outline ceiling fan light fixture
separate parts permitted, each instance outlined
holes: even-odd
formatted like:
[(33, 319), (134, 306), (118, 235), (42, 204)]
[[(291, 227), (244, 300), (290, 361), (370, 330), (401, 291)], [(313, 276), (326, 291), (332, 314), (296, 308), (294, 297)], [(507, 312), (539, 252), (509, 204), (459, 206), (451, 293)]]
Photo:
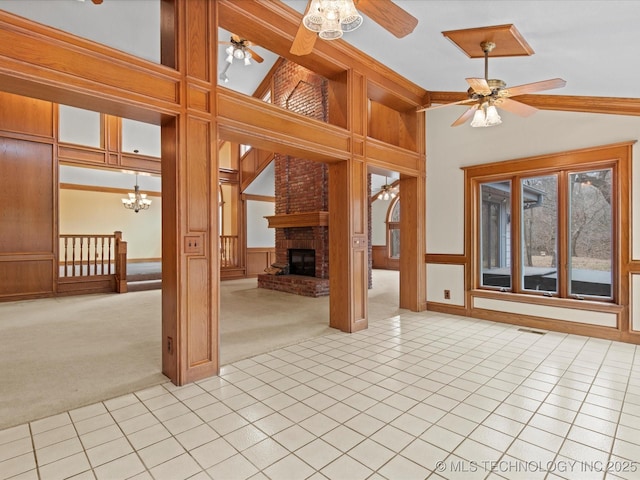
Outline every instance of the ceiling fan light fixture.
[(482, 127), (486, 126), (485, 123), (485, 114), (482, 108), (478, 108), (475, 112), (471, 123), (470, 126), (475, 128), (476, 127)]
[(363, 17), (358, 13), (352, 0), (346, 0), (343, 2), (343, 6), (340, 17), (340, 21), (342, 28), (343, 32), (348, 32), (352, 31), (356, 29), (361, 25), (363, 21)]
[(322, 25), (324, 17), (322, 13), (322, 4), (321, 0), (313, 0), (308, 10), (308, 13), (304, 16), (303, 21), (304, 26), (308, 29), (315, 32), (320, 32)]
[(494, 126), (498, 125), (502, 123), (501, 118), (499, 115), (496, 107), (485, 102), (475, 112), (471, 123), (470, 124), (471, 127), (487, 127)]
[(326, 40), (334, 40), (342, 37), (343, 33), (355, 30), (362, 24), (363, 19), (356, 9), (353, 0), (312, 0), (308, 12), (303, 18), (303, 25), (308, 29), (319, 34), (319, 37)]
[(377, 199), (387, 201), (393, 199), (397, 196), (397, 188), (393, 185), (386, 183), (389, 179), (385, 178), (385, 184), (381, 186), (381, 189), (377, 196)]
[(493, 105), (491, 105), (486, 108), (485, 122), (486, 120), (486, 126), (493, 126), (498, 125), (502, 123), (500, 115), (498, 113), (497, 108)]
[(330, 18), (325, 18), (322, 24), (321, 29), (318, 34), (319, 37), (325, 40), (335, 40), (341, 38), (343, 34), (343, 32), (338, 19)]

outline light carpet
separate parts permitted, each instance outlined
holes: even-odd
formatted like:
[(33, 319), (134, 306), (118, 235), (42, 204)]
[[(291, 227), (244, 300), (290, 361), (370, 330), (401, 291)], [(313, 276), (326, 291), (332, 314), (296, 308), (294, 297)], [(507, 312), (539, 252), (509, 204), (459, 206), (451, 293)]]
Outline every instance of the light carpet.
[[(169, 381), (161, 372), (161, 291), (155, 290), (123, 294), (100, 294), (0, 303), (0, 336), (5, 342), (0, 352), (0, 430), (15, 425), (136, 391)], [(329, 298), (311, 298), (257, 288), (255, 278), (221, 282), (220, 363), (223, 365), (336, 331), (328, 326), (329, 312)], [(398, 314), (398, 272), (375, 270), (374, 275), (374, 288), (369, 291), (369, 322)]]

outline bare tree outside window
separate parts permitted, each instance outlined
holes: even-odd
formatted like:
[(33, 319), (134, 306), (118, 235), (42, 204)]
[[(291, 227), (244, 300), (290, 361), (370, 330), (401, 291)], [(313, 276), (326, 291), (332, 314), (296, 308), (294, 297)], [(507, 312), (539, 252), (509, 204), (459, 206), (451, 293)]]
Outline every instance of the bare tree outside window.
[(611, 197), (612, 191), (612, 169), (604, 169), (569, 174), (569, 197), (570, 227), (569, 244), (570, 260), (569, 264), (570, 290), (571, 295), (592, 295), (611, 296), (612, 274), (612, 242), (613, 238)]

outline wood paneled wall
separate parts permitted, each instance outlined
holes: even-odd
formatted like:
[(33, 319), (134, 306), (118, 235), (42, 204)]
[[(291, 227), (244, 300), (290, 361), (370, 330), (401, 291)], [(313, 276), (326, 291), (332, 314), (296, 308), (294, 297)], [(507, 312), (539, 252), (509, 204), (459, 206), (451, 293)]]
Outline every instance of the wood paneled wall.
[(55, 285), (57, 262), (57, 188), (57, 163), (54, 157), (54, 119), (57, 111), (52, 103), (0, 92), (0, 206), (0, 298), (16, 299), (51, 295), (55, 293)]

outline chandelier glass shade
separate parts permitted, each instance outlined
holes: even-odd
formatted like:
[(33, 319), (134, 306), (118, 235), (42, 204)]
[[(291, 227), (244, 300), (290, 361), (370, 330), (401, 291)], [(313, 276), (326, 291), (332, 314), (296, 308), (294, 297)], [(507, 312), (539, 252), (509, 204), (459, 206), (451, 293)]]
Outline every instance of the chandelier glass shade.
[(491, 105), (487, 102), (485, 102), (475, 111), (473, 119), (471, 123), (471, 127), (488, 127), (498, 125), (502, 123), (501, 118), (498, 113), (497, 108), (493, 105)]
[(344, 32), (352, 31), (358, 28), (362, 23), (363, 19), (356, 9), (352, 0), (312, 0), (308, 13), (303, 17), (303, 23), (306, 28), (312, 31), (317, 32), (320, 38), (327, 40), (332, 40), (341, 38)]
[(140, 193), (136, 174), (136, 183), (134, 188), (134, 192), (128, 194), (128, 198), (122, 198), (122, 201), (124, 208), (134, 210), (135, 214), (141, 210), (148, 210), (152, 201), (147, 198), (147, 194)]

